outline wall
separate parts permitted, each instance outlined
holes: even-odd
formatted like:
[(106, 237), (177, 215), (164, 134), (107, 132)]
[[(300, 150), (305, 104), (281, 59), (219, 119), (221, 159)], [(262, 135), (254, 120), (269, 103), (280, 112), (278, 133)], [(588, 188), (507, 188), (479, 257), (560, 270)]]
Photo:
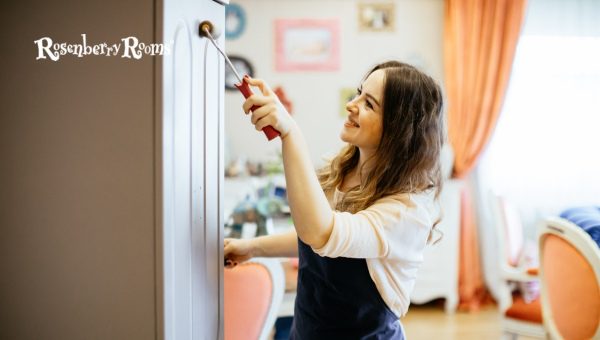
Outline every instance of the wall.
[(58, 61), (36, 60), (37, 50), (32, 41), (47, 36), (58, 42), (81, 42), (81, 33), (87, 33), (88, 43), (115, 42), (131, 34), (145, 42), (153, 40), (154, 1), (97, 1), (82, 3), (77, 1), (50, 2), (46, 1), (4, 2), (0, 11), (3, 28), (2, 91), (2, 112), (0, 116), (0, 224), (0, 339), (75, 339), (98, 338), (125, 339), (153, 339), (156, 334), (154, 199), (154, 155), (153, 58), (124, 61), (119, 57), (88, 56), (81, 59), (68, 55)]
[[(322, 1), (306, 0), (240, 0), (231, 2), (239, 4), (245, 9), (247, 20), (246, 29), (237, 40), (226, 40), (227, 54), (240, 55), (248, 59), (255, 67), (255, 77), (266, 79), (272, 88), (282, 85), (294, 105), (294, 116), (306, 137), (313, 161), (317, 166), (322, 163), (322, 156), (334, 154), (342, 144), (338, 135), (344, 120), (339, 114), (340, 89), (345, 87), (356, 88), (367, 70), (378, 62), (391, 58), (396, 58), (419, 66), (441, 82), (443, 74), (442, 47), (443, 21), (443, 0), (410, 0), (394, 1), (396, 9), (396, 28), (394, 32), (359, 32), (357, 24), (357, 1), (343, 0), (326, 0)], [(310, 18), (339, 18), (341, 38), (341, 61), (339, 70), (334, 72), (275, 72), (274, 19)], [(263, 133), (257, 133), (241, 109), (243, 98), (239, 92), (227, 91), (225, 101), (226, 142), (230, 158), (244, 157), (250, 160), (262, 160), (274, 157), (280, 148), (279, 138), (268, 143)]]

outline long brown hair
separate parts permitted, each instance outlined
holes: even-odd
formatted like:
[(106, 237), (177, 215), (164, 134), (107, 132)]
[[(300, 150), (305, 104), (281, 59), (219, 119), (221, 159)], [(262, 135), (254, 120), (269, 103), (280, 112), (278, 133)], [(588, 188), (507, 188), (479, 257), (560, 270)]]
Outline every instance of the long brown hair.
[[(437, 197), (441, 189), (440, 152), (444, 139), (444, 127), (442, 110), (443, 104), (442, 92), (438, 84), (429, 76), (410, 65), (396, 61), (389, 61), (377, 65), (368, 72), (362, 81), (377, 69), (385, 71), (383, 98), (382, 136), (374, 157), (369, 160), (371, 169), (363, 178), (362, 169), (358, 169), (362, 183), (348, 191), (335, 210), (355, 212), (365, 209), (378, 200), (388, 195), (404, 193), (419, 193), (433, 188)], [(319, 180), (325, 192), (331, 192), (341, 185), (344, 178), (359, 164), (359, 148), (349, 144), (323, 168), (319, 172)]]

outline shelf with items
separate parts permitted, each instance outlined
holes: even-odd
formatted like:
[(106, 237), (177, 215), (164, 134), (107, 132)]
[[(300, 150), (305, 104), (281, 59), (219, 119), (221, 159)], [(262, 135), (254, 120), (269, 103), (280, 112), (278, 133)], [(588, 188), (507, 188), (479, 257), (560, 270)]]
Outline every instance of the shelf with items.
[(226, 237), (251, 237), (282, 232), (292, 227), (286, 193), (285, 180), (282, 174), (258, 177), (256, 176), (225, 178), (224, 220), (226, 221), (225, 230)]

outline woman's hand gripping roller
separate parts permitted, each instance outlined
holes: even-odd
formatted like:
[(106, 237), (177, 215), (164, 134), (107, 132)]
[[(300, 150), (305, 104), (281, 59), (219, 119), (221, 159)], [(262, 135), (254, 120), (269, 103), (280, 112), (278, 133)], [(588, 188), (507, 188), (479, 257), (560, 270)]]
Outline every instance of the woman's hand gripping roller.
[[(211, 32), (217, 36), (214, 25), (209, 21), (202, 21), (199, 26), (199, 34), (200, 36), (208, 38), (223, 57), (235, 75), (239, 82), (235, 86), (243, 95), (246, 98), (250, 97), (253, 93), (248, 84), (247, 79), (248, 75), (246, 75), (242, 78), (237, 71), (226, 54), (224, 52), (217, 44), (212, 35)], [(280, 135), (280, 133), (271, 126), (267, 126), (261, 130), (265, 133), (269, 141)], [(259, 107), (254, 106), (250, 109), (253, 111)]]

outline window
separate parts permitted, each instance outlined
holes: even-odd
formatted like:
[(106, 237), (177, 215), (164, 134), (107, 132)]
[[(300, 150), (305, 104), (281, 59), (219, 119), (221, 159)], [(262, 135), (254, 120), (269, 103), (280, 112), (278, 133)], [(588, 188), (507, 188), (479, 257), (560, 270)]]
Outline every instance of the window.
[[(533, 1), (529, 9), (527, 21), (517, 49), (510, 82), (501, 114), (493, 137), (480, 164), (478, 173), (483, 187), (487, 187), (505, 196), (518, 206), (529, 235), (535, 235), (534, 225), (540, 217), (558, 213), (564, 209), (576, 205), (600, 204), (600, 34), (592, 29), (600, 30), (600, 4), (588, 1)], [(590, 21), (597, 24), (588, 25)]]

